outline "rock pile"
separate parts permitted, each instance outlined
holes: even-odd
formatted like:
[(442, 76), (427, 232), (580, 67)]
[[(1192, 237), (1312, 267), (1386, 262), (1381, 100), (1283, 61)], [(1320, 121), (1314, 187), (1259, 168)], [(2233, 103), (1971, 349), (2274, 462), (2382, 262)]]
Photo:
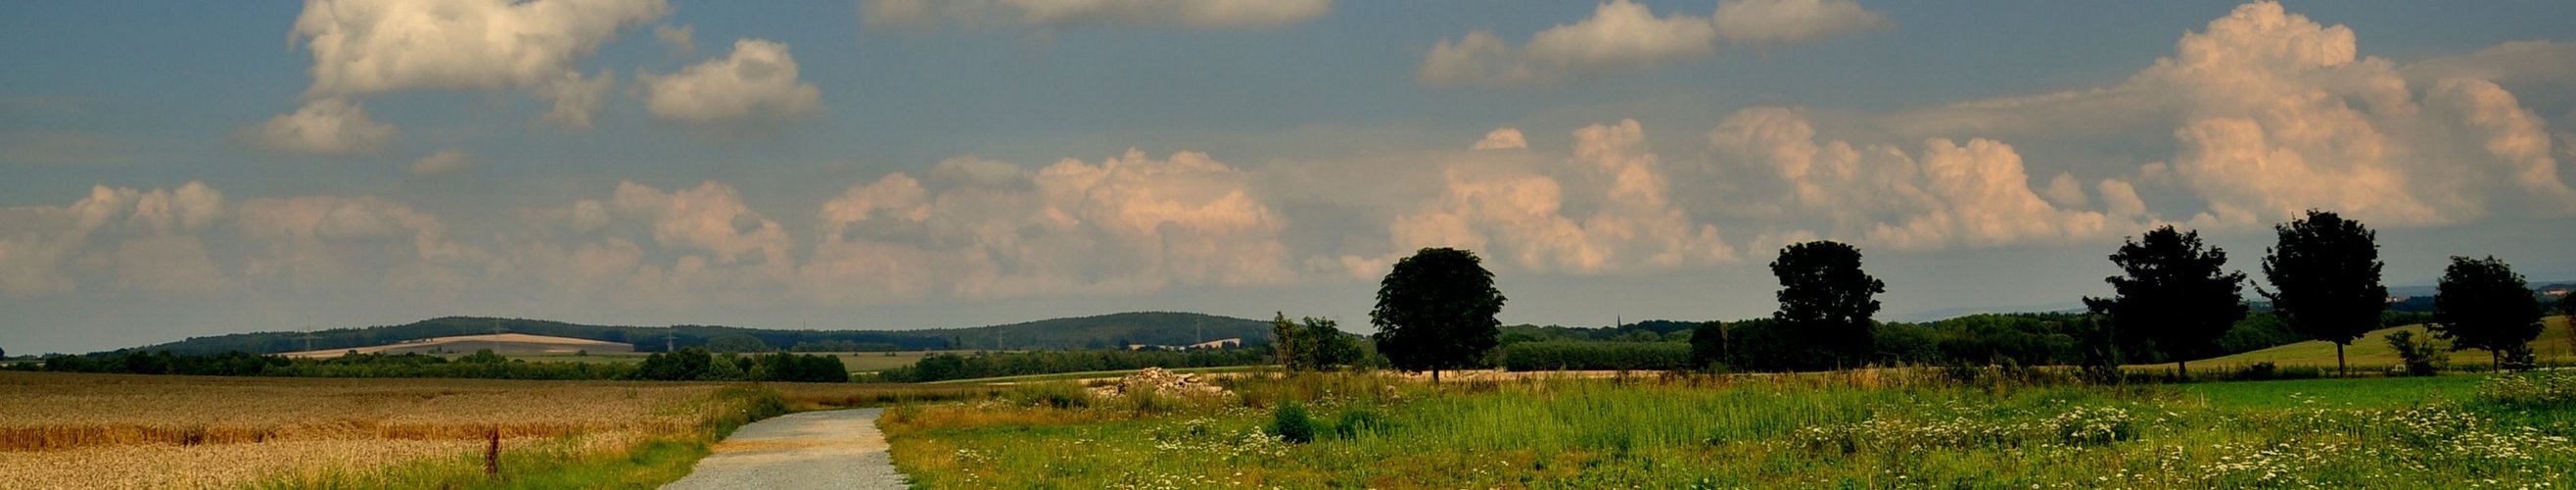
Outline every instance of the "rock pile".
[(1099, 398), (1115, 398), (1131, 393), (1150, 391), (1158, 395), (1186, 397), (1219, 396), (1229, 393), (1223, 388), (1204, 382), (1199, 375), (1174, 373), (1161, 368), (1148, 367), (1137, 373), (1126, 376), (1114, 383), (1090, 388), (1091, 394)]

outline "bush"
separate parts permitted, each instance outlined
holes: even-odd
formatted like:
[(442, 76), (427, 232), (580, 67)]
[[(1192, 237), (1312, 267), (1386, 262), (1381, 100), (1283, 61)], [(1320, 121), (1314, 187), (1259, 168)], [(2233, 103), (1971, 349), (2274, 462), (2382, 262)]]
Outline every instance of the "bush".
[(2429, 376), (2437, 373), (2448, 360), (2440, 341), (2420, 336), (2410, 331), (2397, 331), (2387, 335), (2386, 340), (2401, 358), (2405, 374), (2417, 376)]
[(1299, 404), (1291, 402), (1283, 404), (1275, 410), (1271, 431), (1287, 442), (1298, 443), (1306, 443), (1314, 441), (1314, 426), (1305, 409)]

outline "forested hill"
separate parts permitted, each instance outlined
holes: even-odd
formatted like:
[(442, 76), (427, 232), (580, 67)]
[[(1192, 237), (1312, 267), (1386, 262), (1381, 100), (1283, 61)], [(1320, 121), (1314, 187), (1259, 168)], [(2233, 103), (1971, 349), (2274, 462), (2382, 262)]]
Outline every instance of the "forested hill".
[[(444, 317), (399, 325), (330, 329), (311, 332), (310, 346), (318, 350), (363, 347), (438, 337), (492, 333), (497, 328), (506, 332), (633, 343), (639, 351), (658, 352), (675, 343), (679, 347), (704, 346), (721, 339), (737, 345), (746, 337), (776, 349), (847, 350), (988, 349), (998, 346), (1008, 349), (1115, 348), (1130, 342), (1148, 344), (1188, 344), (1201, 339), (1240, 337), (1249, 345), (1268, 344), (1269, 328), (1267, 322), (1192, 313), (1162, 312), (1136, 312), (1087, 317), (1054, 319), (983, 327), (915, 330), (794, 330), (695, 325), (658, 327), (586, 325), (544, 320), (473, 317)], [(139, 348), (145, 350), (195, 354), (230, 352), (275, 353), (305, 350), (306, 332), (259, 332), (193, 338)]]

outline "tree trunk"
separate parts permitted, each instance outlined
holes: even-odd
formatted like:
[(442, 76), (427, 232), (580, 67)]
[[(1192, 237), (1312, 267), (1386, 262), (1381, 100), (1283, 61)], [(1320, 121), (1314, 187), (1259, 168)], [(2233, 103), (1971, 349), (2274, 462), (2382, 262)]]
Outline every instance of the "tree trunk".
[(2345, 355), (2345, 344), (2341, 343), (2337, 343), (2338, 367), (2338, 377), (2348, 377), (2348, 372)]
[(1440, 370), (1436, 368), (1432, 370), (1432, 380), (1436, 386), (1439, 384), (1440, 376)]
[(2177, 382), (2189, 382), (2187, 361), (2178, 361), (2177, 378)]

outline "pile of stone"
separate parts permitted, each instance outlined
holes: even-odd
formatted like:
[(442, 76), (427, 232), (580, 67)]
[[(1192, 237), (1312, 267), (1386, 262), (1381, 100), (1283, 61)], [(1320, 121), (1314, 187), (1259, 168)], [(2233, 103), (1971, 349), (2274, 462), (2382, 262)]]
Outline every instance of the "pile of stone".
[(1161, 396), (1194, 397), (1221, 396), (1228, 393), (1224, 388), (1205, 382), (1199, 375), (1174, 373), (1161, 368), (1148, 367), (1137, 373), (1126, 376), (1113, 383), (1090, 388), (1091, 394), (1099, 398), (1115, 398), (1131, 393), (1149, 391)]

